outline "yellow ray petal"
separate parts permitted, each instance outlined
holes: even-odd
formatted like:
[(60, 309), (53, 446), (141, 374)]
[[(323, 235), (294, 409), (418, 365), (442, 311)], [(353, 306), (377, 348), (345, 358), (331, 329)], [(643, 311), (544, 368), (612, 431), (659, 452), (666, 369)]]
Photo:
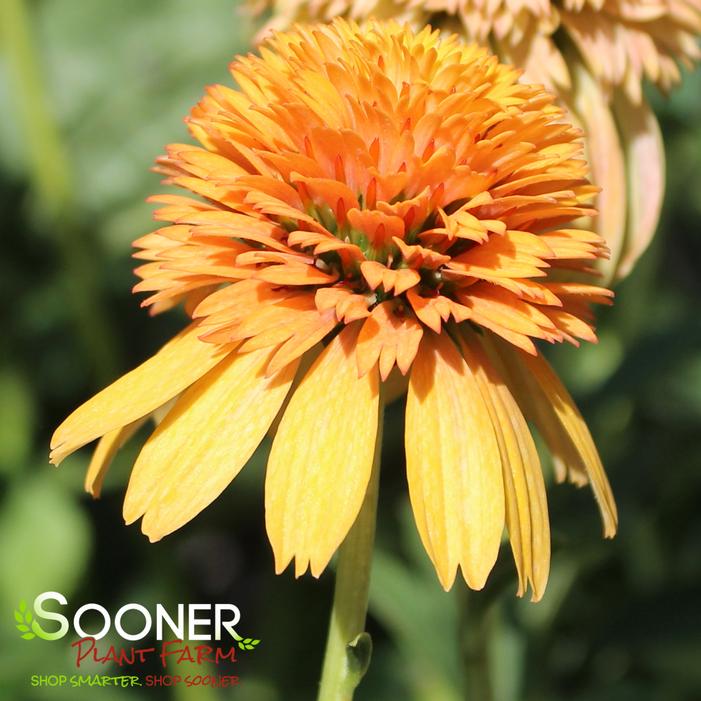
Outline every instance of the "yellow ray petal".
[(95, 498), (99, 498), (105, 476), (114, 458), (123, 445), (151, 418), (157, 427), (176, 402), (176, 396), (150, 414), (132, 423), (109, 432), (99, 440), (93, 453), (84, 482), (84, 489)]
[(499, 451), (491, 418), (472, 372), (447, 334), (426, 333), (412, 368), (407, 399), (405, 437), (408, 482), (411, 501), (421, 539), (436, 569), (440, 582), (446, 590), (451, 587), (459, 564), (469, 587), (481, 589), (496, 560), (505, 521), (504, 492)]
[(113, 459), (119, 450), (136, 432), (146, 422), (146, 416), (130, 424), (114, 429), (103, 436), (98, 442), (91, 459), (84, 481), (84, 489), (95, 498), (99, 498), (104, 479)]
[(355, 357), (355, 345), (361, 323), (355, 323), (345, 328), (319, 356), (291, 398), (276, 434), (268, 463), (265, 491), (266, 527), (274, 553), (277, 573), (282, 572), (295, 557), (295, 575), (300, 576), (309, 566), (314, 576), (319, 576), (351, 527), (361, 507), (371, 473), (378, 426), (379, 386), (377, 367), (359, 379)]
[(219, 346), (201, 341), (197, 338), (201, 331), (196, 324), (192, 324), (174, 338), (153, 356), (138, 367), (120, 378), (76, 409), (57, 429), (52, 437), (50, 461), (57, 465), (68, 455), (84, 445), (115, 429), (126, 425), (150, 413), (194, 382), (223, 359), (231, 350), (233, 345)]
[(247, 353), (234, 353), (186, 391), (147, 441), (138, 458), (131, 476), (124, 505), (124, 518), (129, 524), (144, 514), (142, 529), (153, 542), (175, 530), (191, 519), (214, 500), (234, 478), (246, 463), (265, 435), (281, 406), (292, 383), (298, 362), (294, 361), (273, 377), (265, 378), (265, 369), (270, 358), (270, 349)]
[(533, 601), (538, 601), (543, 595), (548, 578), (550, 562), (550, 533), (545, 486), (537, 451), (528, 426), (516, 402), (504, 381), (489, 360), (476, 335), (463, 326), (462, 350), (467, 363), (474, 371), (477, 382), (490, 414), (499, 446), (502, 462), (502, 471), (506, 501), (506, 523), (519, 577), (519, 596), (524, 595), (527, 584), (531, 584)]
[(543, 356), (528, 356), (517, 351), (524, 363), (527, 370), (545, 395), (545, 399), (555, 412), (563, 427), (583, 457), (593, 491), (600, 508), (604, 524), (604, 533), (606, 537), (613, 537), (617, 529), (617, 511), (615, 501), (598, 453), (588, 428), (571, 397)]
[[(493, 344), (503, 361), (515, 386), (515, 393), (520, 404), (525, 399), (525, 409), (542, 433), (551, 450), (561, 450), (560, 457), (568, 461), (567, 467), (579, 471), (584, 470), (591, 484), (603, 521), (605, 537), (613, 537), (617, 529), (617, 509), (611, 489), (596, 448), (588, 428), (572, 399), (549, 364), (541, 355), (533, 356), (519, 351), (497, 339), (493, 339)], [(549, 444), (554, 440), (554, 445)]]
[(580, 487), (590, 483), (582, 457), (566, 432), (562, 430), (561, 425), (555, 413), (542, 401), (538, 401), (539, 393), (531, 387), (529, 379), (523, 371), (517, 357), (512, 358), (509, 354), (510, 346), (499, 343), (491, 336), (484, 336), (482, 341), (492, 361), (507, 384), (522, 411), (528, 420), (533, 422), (546, 443), (552, 458), (557, 482), (561, 483), (567, 480)]
[[(282, 406), (275, 419), (271, 425), (267, 433), (268, 438), (274, 439), (283, 416), (290, 401), (294, 393), (309, 369), (324, 350), (323, 344), (319, 342), (300, 356), (294, 380)], [(266, 372), (269, 372), (269, 365)]]

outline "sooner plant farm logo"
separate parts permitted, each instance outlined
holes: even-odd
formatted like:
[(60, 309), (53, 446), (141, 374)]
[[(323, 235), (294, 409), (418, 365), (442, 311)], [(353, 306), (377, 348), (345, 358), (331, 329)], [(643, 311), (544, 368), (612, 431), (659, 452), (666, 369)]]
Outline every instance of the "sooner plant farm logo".
[[(135, 602), (124, 604), (113, 615), (99, 603), (83, 603), (70, 618), (63, 613), (68, 605), (66, 597), (59, 592), (47, 591), (36, 597), (30, 606), (22, 599), (14, 611), (15, 627), (24, 640), (38, 639), (56, 641), (72, 634), (76, 668), (86, 661), (104, 665), (113, 664), (121, 668), (144, 664), (152, 658), (164, 668), (183, 664), (211, 666), (237, 662), (237, 650), (248, 651), (256, 649), (261, 639), (241, 636), (236, 629), (241, 617), (240, 609), (232, 603), (200, 604), (177, 604), (171, 611), (158, 602), (152, 609)], [(173, 684), (209, 684), (216, 686), (238, 683), (238, 676), (216, 677), (209, 675), (186, 675), (147, 675), (142, 683), (139, 676), (111, 677), (96, 675), (85, 677), (61, 675), (32, 675), (32, 685), (42, 685), (45, 676), (49, 685), (53, 685), (50, 680), (57, 678), (59, 686), (69, 682), (72, 686), (117, 684), (116, 680), (130, 679), (130, 686), (169, 686)], [(118, 635), (126, 645), (103, 645), (98, 643), (109, 634)], [(158, 645), (142, 644), (145, 639), (157, 641)]]
[[(137, 603), (128, 603), (119, 608), (113, 621), (116, 631), (124, 640), (137, 641), (149, 636), (153, 629), (155, 617), (156, 640), (162, 641), (166, 626), (179, 641), (187, 637), (191, 640), (221, 641), (223, 631), (233, 638), (241, 650), (254, 650), (261, 640), (239, 635), (234, 627), (240, 621), (240, 611), (234, 604), (187, 604), (178, 604), (176, 616), (171, 616), (162, 604), (156, 604), (154, 617), (146, 607)], [(44, 592), (34, 599), (32, 610), (28, 608), (25, 600), (21, 600), (14, 612), (15, 624), (23, 639), (31, 640), (36, 637), (51, 641), (60, 639), (69, 633), (70, 623), (66, 615), (45, 609), (44, 604), (52, 600), (63, 606), (68, 604), (66, 597), (58, 592)], [(99, 640), (109, 633), (112, 627), (112, 618), (106, 608), (96, 603), (88, 603), (79, 607), (72, 619), (73, 629), (79, 637)], [(103, 618), (103, 627), (96, 632), (85, 632), (82, 621), (83, 616), (93, 611)], [(124, 615), (134, 611), (143, 617), (143, 626), (139, 632), (126, 632), (123, 622)], [(38, 618), (59, 623), (58, 629), (48, 633), (38, 622)], [(214, 625), (214, 636), (209, 633), (197, 632), (197, 627)], [(204, 613), (213, 610), (214, 618), (204, 617)]]

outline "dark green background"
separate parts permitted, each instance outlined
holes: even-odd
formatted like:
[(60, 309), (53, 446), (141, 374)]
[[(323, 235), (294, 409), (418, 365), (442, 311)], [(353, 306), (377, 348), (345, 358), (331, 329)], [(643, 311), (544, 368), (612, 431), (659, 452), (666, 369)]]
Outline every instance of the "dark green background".
[[(289, 572), (276, 578), (263, 524), (262, 487), (265, 451), (261, 451), (219, 500), (194, 521), (158, 545), (149, 545), (136, 526), (122, 526), (121, 501), (135, 444), (116, 460), (101, 500), (94, 502), (81, 491), (89, 452), (82, 451), (57, 470), (47, 464), (48, 441), (53, 428), (73, 408), (106, 382), (147, 357), (183, 324), (177, 312), (150, 320), (132, 295), (130, 241), (153, 228), (145, 196), (162, 188), (148, 168), (167, 142), (187, 139), (181, 119), (209, 83), (229, 80), (225, 67), (234, 54), (247, 49), (254, 27), (229, 0), (135, 0), (76, 2), (51, 0), (29, 3), (25, 25), (12, 16), (18, 0), (0, 0), (0, 211), (2, 215), (0, 373), (0, 699), (148, 698), (154, 691), (30, 689), (29, 675), (72, 672), (72, 653), (67, 642), (22, 641), (13, 626), (12, 608), (46, 589), (63, 591), (74, 604), (96, 600), (114, 611), (124, 602), (234, 601), (243, 609), (242, 633), (263, 639), (258, 651), (240, 654), (241, 687), (225, 693), (158, 692), (162, 699), (235, 697), (251, 701), (313, 699), (323, 646), (333, 575), (295, 581)], [(604, 542), (591, 492), (563, 485), (549, 490), (554, 552), (551, 578), (545, 599), (538, 606), (515, 598), (514, 568), (506, 546), (484, 593), (468, 594), (460, 581), (449, 594), (443, 593), (419, 544), (408, 509), (403, 471), (401, 411), (391, 407), (387, 417), (377, 553), (372, 585), (369, 628), (376, 643), (373, 664), (357, 698), (375, 700), (451, 701), (469, 696), (475, 701), (683, 701), (701, 698), (701, 510), (698, 505), (701, 479), (701, 76), (697, 71), (667, 100), (653, 96), (665, 133), (669, 162), (668, 192), (659, 236), (632, 276), (617, 288), (617, 304), (600, 315), (600, 345), (558, 349), (553, 358), (589, 421), (607, 467), (620, 507), (621, 530), (616, 540)]]

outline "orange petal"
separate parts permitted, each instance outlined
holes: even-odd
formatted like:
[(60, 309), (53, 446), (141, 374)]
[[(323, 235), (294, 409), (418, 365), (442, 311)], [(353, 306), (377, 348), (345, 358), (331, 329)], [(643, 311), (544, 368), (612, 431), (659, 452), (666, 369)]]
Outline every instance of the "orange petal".
[(544, 314), (531, 305), (505, 290), (483, 284), (471, 286), (465, 293), (458, 293), (458, 298), (470, 311), (470, 318), (476, 323), (496, 333), (530, 353), (536, 353), (536, 349), (529, 337), (545, 338), (546, 334), (554, 330), (554, 325)]
[(322, 340), (328, 334), (332, 331), (337, 324), (334, 311), (329, 310), (325, 312), (319, 312), (315, 315), (311, 314), (300, 316), (298, 325), (294, 332), (275, 352), (266, 371), (266, 375), (270, 376), (289, 363), (297, 359), (304, 353)]
[(268, 463), (265, 491), (266, 527), (275, 557), (276, 572), (281, 573), (295, 557), (295, 576), (301, 576), (309, 566), (314, 576), (319, 576), (353, 524), (364, 498), (371, 472), (378, 428), (379, 386), (377, 370), (358, 378), (354, 350), (360, 324), (352, 324), (335, 337), (315, 362), (292, 396), (276, 434)]
[(338, 278), (338, 274), (328, 274), (313, 265), (303, 265), (281, 264), (279, 265), (269, 265), (257, 271), (254, 277), (276, 285), (295, 285), (328, 284), (334, 282)]
[(371, 289), (374, 290), (382, 284), (385, 273), (387, 270), (386, 266), (376, 261), (364, 261), (361, 265), (361, 272), (366, 281)]
[(439, 295), (432, 297), (423, 297), (419, 295), (416, 289), (410, 289), (407, 293), (407, 298), (413, 310), (419, 319), (427, 326), (437, 333), (441, 333), (442, 323), (448, 320), (453, 309), (462, 309), (469, 311), (466, 307), (460, 305), (446, 297)]
[(371, 289), (374, 290), (381, 284), (385, 292), (390, 292), (394, 291), (395, 295), (399, 295), (413, 287), (420, 282), (420, 274), (416, 270), (408, 268), (396, 269), (387, 268), (385, 265), (374, 261), (364, 261), (361, 265), (361, 272)]
[(305, 188), (313, 200), (315, 204), (322, 203), (327, 205), (333, 211), (335, 216), (338, 216), (338, 210), (337, 203), (342, 202), (344, 211), (359, 207), (358, 201), (354, 193), (348, 186), (341, 182), (325, 178), (304, 177), (298, 174), (292, 174), (291, 179), (294, 184), (300, 182), (304, 184)]
[(369, 316), (368, 308), (370, 301), (367, 296), (353, 293), (350, 289), (339, 287), (328, 287), (318, 289), (315, 294), (315, 304), (320, 311), (325, 311), (334, 308), (338, 320), (348, 324), (356, 320)]
[(549, 267), (544, 259), (552, 256), (552, 252), (542, 237), (521, 231), (509, 230), (505, 234), (493, 236), (488, 241), (461, 254), (452, 259), (449, 268), (463, 275), (487, 279), (506, 277), (518, 278), (543, 277), (547, 274), (541, 269)]
[(361, 376), (367, 373), (379, 361), (381, 379), (385, 381), (396, 363), (403, 375), (407, 373), (416, 355), (423, 332), (422, 327), (407, 308), (400, 314), (393, 301), (386, 301), (376, 307), (365, 321), (358, 337), (357, 352), (358, 371)]
[(432, 270), (437, 269), (451, 260), (451, 256), (442, 254), (434, 250), (417, 245), (408, 245), (400, 238), (394, 236), (393, 241), (398, 248), (407, 265), (415, 269), (422, 268), (427, 268)]
[(248, 353), (231, 353), (229, 357), (186, 391), (159, 425), (142, 449), (132, 472), (124, 504), (124, 518), (129, 524), (144, 514), (142, 530), (152, 541), (156, 541), (188, 522), (217, 497), (242, 469), (267, 432), (286, 396), (295, 374), (297, 363), (291, 363), (271, 379), (264, 376), (270, 356), (269, 350)]
[(68, 455), (87, 443), (115, 429), (128, 424), (148, 414), (182, 391), (222, 360), (233, 349), (232, 345), (220, 346), (201, 341), (198, 337), (202, 330), (193, 323), (168, 343), (151, 358), (104, 389), (73, 412), (57, 429), (52, 437), (50, 461), (57, 465)]
[(436, 569), (440, 582), (447, 591), (452, 585), (458, 565), (462, 568), (464, 578), (472, 589), (482, 589), (496, 559), (505, 522), (505, 501), (499, 449), (491, 418), (473, 373), (447, 334), (425, 334), (412, 368), (407, 399), (405, 439), (410, 498), (421, 539)]
[(400, 217), (389, 215), (377, 210), (352, 208), (347, 213), (348, 221), (353, 228), (363, 233), (374, 247), (383, 248), (395, 237), (404, 238), (404, 222)]

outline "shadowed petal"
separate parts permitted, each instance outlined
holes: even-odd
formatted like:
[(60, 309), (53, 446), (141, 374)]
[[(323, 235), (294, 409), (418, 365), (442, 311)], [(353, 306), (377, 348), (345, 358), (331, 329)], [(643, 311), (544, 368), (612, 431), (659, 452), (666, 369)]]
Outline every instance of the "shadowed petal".
[(616, 276), (619, 280), (629, 274), (636, 261), (647, 249), (656, 230), (664, 196), (665, 176), (665, 155), (661, 132), (656, 117), (645, 100), (639, 105), (633, 105), (626, 96), (617, 94), (614, 104), (614, 109), (621, 133), (627, 165), (628, 187), (628, 216), (624, 248), (616, 270)]
[(597, 231), (606, 241), (611, 253), (610, 260), (599, 260), (599, 268), (603, 270), (606, 280), (610, 280), (614, 274), (615, 266), (621, 255), (626, 227), (626, 172), (623, 151), (619, 138), (618, 130), (607, 99), (604, 95), (600, 86), (578, 59), (572, 59), (571, 70), (575, 86), (572, 94), (567, 100), (578, 118), (585, 133), (585, 142), (590, 164), (592, 181), (601, 188), (596, 203), (599, 213), (594, 222)]
[(479, 387), (490, 414), (500, 450), (506, 502), (506, 523), (519, 577), (519, 596), (524, 595), (528, 582), (532, 589), (532, 601), (538, 601), (543, 596), (548, 577), (550, 562), (550, 533), (545, 486), (537, 451), (528, 426), (517, 404), (505, 383), (489, 360), (476, 335), (468, 329), (463, 328), (462, 347), (463, 354), (468, 364), (473, 369)]
[(104, 435), (98, 442), (91, 459), (84, 481), (84, 489), (95, 498), (99, 498), (104, 479), (112, 461), (121, 447), (134, 435), (148, 418), (144, 417), (132, 423), (113, 430)]
[(492, 347), (498, 352), (512, 384), (512, 390), (518, 401), (535, 423), (554, 455), (565, 461), (565, 467), (572, 472), (569, 479), (580, 485), (590, 481), (602, 516), (605, 537), (613, 537), (617, 529), (617, 511), (615, 501), (598, 453), (588, 428), (572, 399), (549, 364), (541, 355), (534, 356), (521, 352), (495, 338)]

